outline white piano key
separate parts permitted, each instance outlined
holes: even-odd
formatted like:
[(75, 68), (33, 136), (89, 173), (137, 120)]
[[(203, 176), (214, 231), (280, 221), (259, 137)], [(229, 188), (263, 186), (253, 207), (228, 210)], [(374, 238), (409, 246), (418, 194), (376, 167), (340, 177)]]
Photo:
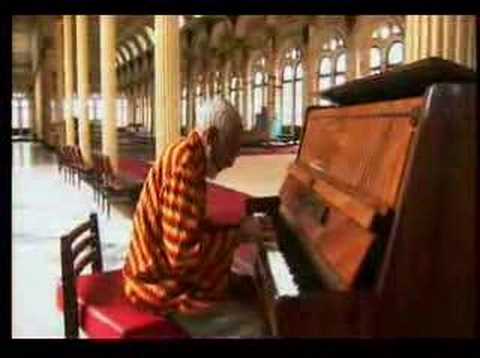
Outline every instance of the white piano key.
[(271, 269), (272, 274), (275, 286), (280, 296), (295, 296), (299, 294), (299, 291), (297, 286), (293, 279), (293, 277), (284, 258), (282, 252), (275, 250), (267, 250), (267, 260)]

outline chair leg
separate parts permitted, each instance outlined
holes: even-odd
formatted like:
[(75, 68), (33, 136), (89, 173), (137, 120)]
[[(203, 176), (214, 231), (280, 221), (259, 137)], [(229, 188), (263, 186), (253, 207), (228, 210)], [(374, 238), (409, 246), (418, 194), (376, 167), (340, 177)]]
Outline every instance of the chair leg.
[(111, 204), (109, 199), (111, 198), (107, 198), (107, 218), (110, 219), (111, 215)]

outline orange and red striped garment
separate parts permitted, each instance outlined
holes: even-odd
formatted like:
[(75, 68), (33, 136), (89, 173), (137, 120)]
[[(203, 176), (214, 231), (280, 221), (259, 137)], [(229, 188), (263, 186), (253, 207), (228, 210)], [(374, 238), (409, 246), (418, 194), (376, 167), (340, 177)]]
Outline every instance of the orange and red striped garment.
[(142, 189), (133, 219), (133, 236), (130, 243), (123, 271), (125, 281), (124, 288), (125, 294), (133, 303), (165, 312), (175, 311), (194, 314), (204, 312), (213, 306), (215, 302), (225, 297), (234, 250), (237, 244), (234, 234), (213, 226), (206, 221), (206, 159), (202, 142), (198, 133), (194, 131), (187, 138), (169, 146), (161, 157), (150, 170)]

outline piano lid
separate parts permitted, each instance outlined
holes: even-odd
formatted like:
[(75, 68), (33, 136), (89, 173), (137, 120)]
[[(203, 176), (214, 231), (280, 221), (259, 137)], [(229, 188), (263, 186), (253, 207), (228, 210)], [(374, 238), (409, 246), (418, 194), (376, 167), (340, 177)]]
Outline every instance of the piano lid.
[(410, 97), (422, 96), (427, 87), (435, 83), (446, 82), (471, 82), (476, 81), (476, 72), (468, 68), (438, 57), (432, 57), (409, 64), (400, 66), (386, 72), (350, 81), (342, 85), (333, 87), (319, 93), (322, 97), (326, 98), (339, 105), (348, 105), (379, 101), (391, 100)]

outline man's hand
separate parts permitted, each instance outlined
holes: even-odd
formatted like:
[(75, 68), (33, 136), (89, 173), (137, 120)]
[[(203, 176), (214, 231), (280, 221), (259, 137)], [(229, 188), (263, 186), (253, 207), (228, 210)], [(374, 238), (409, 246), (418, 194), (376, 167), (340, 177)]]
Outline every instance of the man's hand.
[(238, 229), (238, 234), (242, 240), (242, 241), (254, 239), (256, 237), (260, 236), (262, 232), (261, 226), (259, 222), (256, 218), (249, 216), (247, 216), (241, 220), (240, 225)]
[(255, 217), (247, 216), (241, 220), (239, 228), (236, 234), (240, 237), (240, 241), (248, 241), (267, 240), (272, 239), (274, 229), (271, 221), (269, 217)]

